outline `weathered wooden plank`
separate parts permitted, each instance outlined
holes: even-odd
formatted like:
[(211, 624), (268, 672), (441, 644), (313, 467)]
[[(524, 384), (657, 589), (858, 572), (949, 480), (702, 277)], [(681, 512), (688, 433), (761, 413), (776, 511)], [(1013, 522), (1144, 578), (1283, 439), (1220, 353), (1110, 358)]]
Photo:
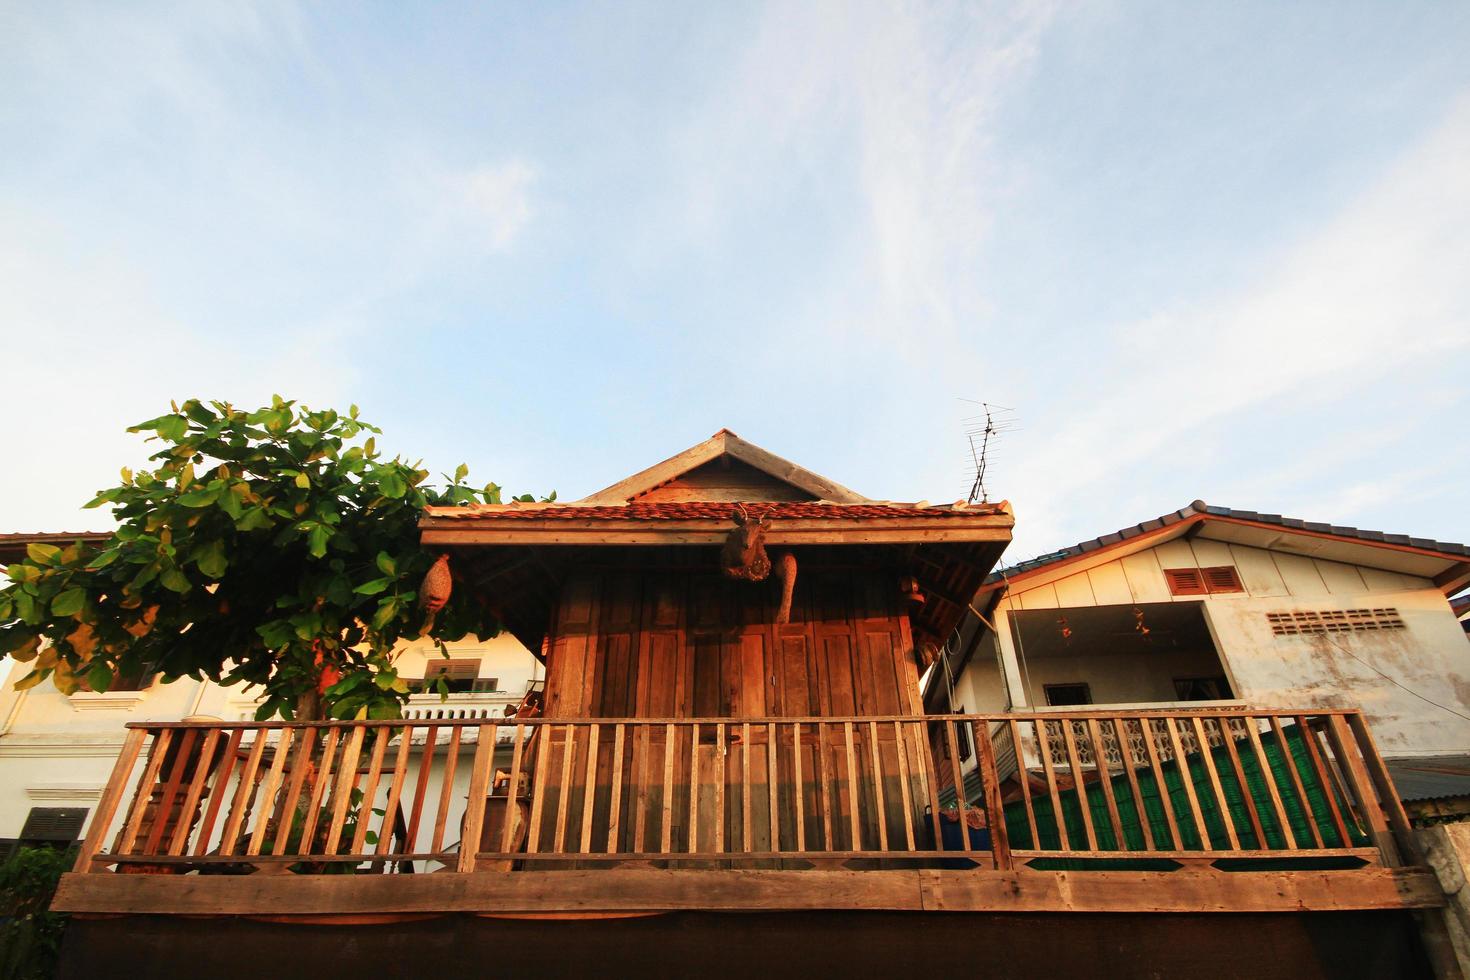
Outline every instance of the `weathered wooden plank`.
[[(89, 873), (93, 856), (100, 851), (125, 791), (132, 785), (130, 777), (148, 734), (145, 729), (133, 729), (127, 733), (123, 746), (102, 795), (92, 816), (92, 823), (83, 842), (73, 867), (74, 872)], [(144, 795), (148, 784), (139, 784), (135, 789), (135, 795)]]
[(192, 824), (192, 817), (199, 802), (205, 784), (212, 771), (215, 751), (221, 734), (220, 730), (209, 730), (205, 736), (204, 743), (180, 811), (180, 815), (166, 853), (173, 855), (184, 854)]
[(1061, 725), (1066, 752), (1073, 781), (1073, 791), (1078, 800), (1080, 813), (1089, 850), (1097, 850), (1098, 846), (1087, 793), (1084, 775), (1081, 766), (1071, 721), (1065, 719)]
[(1398, 794), (1371, 732), (1361, 714), (1353, 712), (1346, 715), (1346, 721), (1361, 751), (1362, 757), (1392, 832), (1402, 860), (1413, 865), (1424, 864), (1423, 854)]
[(992, 842), (992, 853), (997, 869), (1007, 870), (1012, 867), (1011, 845), (998, 783), (998, 774), (991, 735), (987, 723), (974, 723), (973, 728), (987, 816)]
[(779, 819), (777, 734), (778, 728), (774, 723), (767, 723), (767, 765), (766, 769), (768, 793), (768, 806), (770, 837), (770, 851), (780, 851), (781, 845), (780, 823)]
[[(1089, 718), (1086, 722), (1089, 739), (1100, 784), (1103, 790), (1116, 848), (1125, 851), (1127, 847), (1123, 832), (1123, 826), (1112, 783), (1112, 775), (1107, 755), (1106, 746), (1099, 727), (1099, 719)], [(1120, 756), (1125, 747), (1120, 745)]]
[(536, 744), (536, 759), (532, 772), (532, 800), (526, 848), (527, 853), (537, 853), (540, 849), (546, 792), (549, 781), (548, 762), (550, 754), (549, 744), (553, 730), (548, 726), (538, 727), (533, 739)]
[(370, 757), (368, 776), (363, 792), (362, 801), (358, 811), (356, 825), (349, 849), (349, 853), (361, 853), (364, 847), (372, 816), (373, 805), (375, 801), (388, 742), (392, 734), (392, 730), (387, 728), (378, 729)]
[(1328, 718), (1328, 733), (1339, 768), (1343, 771), (1358, 814), (1379, 852), (1382, 863), (1389, 866), (1397, 866), (1401, 863), (1394, 838), (1388, 827), (1387, 820), (1375, 794), (1368, 773), (1354, 743), (1348, 723), (1341, 717)]
[(1268, 720), (1274, 734), (1295, 795), (1305, 816), (1305, 820), (1310, 832), (1313, 846), (1320, 849), (1324, 844), (1309, 802), (1301, 776), (1294, 761), (1294, 755), (1291, 751), (1278, 716), (1270, 715)]
[[(750, 746), (751, 732), (750, 723), (742, 723), (741, 736), (742, 762), (741, 767), (742, 850), (747, 853), (752, 851), (751, 779), (750, 768)], [(775, 826), (773, 813), (773, 827)]]
[[(1156, 729), (1152, 726), (1153, 719), (1145, 716), (1138, 718), (1141, 727), (1144, 746), (1166, 818), (1166, 822), (1170, 836), (1169, 847), (1183, 848), (1183, 841), (1171, 795), (1168, 790), (1161, 763), (1154, 740)], [(1155, 846), (1163, 846), (1157, 842)]]
[(620, 720), (613, 728), (613, 776), (609, 784), (612, 794), (607, 802), (607, 850), (610, 854), (617, 849), (617, 832), (619, 832), (619, 818), (623, 811), (623, 744), (628, 726)]
[[(255, 779), (266, 743), (265, 732), (258, 732), (241, 773), (222, 835), (219, 853), (223, 855), (233, 855), (244, 818), (250, 807), (256, 788)], [(119, 852), (126, 852), (126, 845), (120, 845)]]
[(1226, 748), (1237, 783), (1241, 788), (1242, 799), (1258, 847), (1263, 849), (1267, 846), (1263, 823), (1258, 812), (1258, 803), (1247, 782), (1234, 735), (1227, 720), (1215, 719), (1221, 734), (1222, 741)]
[[(359, 761), (363, 743), (367, 729), (359, 727), (352, 729), (343, 752), (334, 790), (331, 821), (322, 854), (336, 854), (341, 838), (346, 816), (357, 781)], [(303, 840), (303, 849), (309, 848), (308, 842)]]
[(310, 764), (318, 730), (314, 729), (306, 729), (298, 739), (296, 758), (287, 793), (280, 810), (281, 815), (277, 817), (278, 831), (271, 853), (276, 855), (285, 854), (290, 835), (289, 830), (294, 819), (300, 796)]
[[(582, 792), (582, 823), (579, 853), (590, 853), (594, 811), (596, 803), (596, 779), (601, 725), (589, 725), (589, 733), (586, 764)], [(616, 796), (616, 787), (612, 791)]]
[(345, 743), (339, 736), (348, 729), (333, 728), (329, 730), (323, 746), (321, 767), (318, 772), (309, 803), (301, 839), (301, 849), (306, 852), (310, 852), (316, 829), (322, 812), (326, 789), (331, 784), (333, 768), (336, 761), (336, 751), (339, 744), (345, 749)]
[[(260, 854), (266, 831), (274, 824), (277, 830), (278, 836), (283, 836), (279, 815), (274, 821), (269, 819), (278, 806), (275, 798), (278, 791), (295, 732), (289, 729), (281, 732), (279, 741), (275, 748), (275, 754), (262, 787), (260, 800), (261, 812), (247, 846), (246, 855)], [(303, 839), (303, 849), (308, 845)]]
[(233, 770), (238, 761), (237, 756), (244, 733), (241, 729), (230, 732), (219, 771), (211, 790), (211, 796), (196, 839), (195, 854), (207, 853), (211, 845), (213, 831), (218, 814), (222, 806)]
[(1209, 850), (1211, 846), (1201, 811), (1190, 767), (1179, 736), (1177, 726), (1179, 719), (1171, 717), (1163, 719), (1182, 786), (1185, 792), (1192, 820), (1200, 842), (1200, 849)]
[[(1136, 771), (1133, 762), (1125, 720), (1118, 716), (1111, 720), (1119, 750), (1120, 760), (1129, 784), (1132, 802), (1138, 817), (1138, 821), (1145, 835), (1146, 847), (1151, 850), (1157, 850), (1158, 846), (1155, 840), (1152, 827), (1143, 803)], [(1120, 849), (1126, 849), (1126, 843), (1120, 835)], [(1146, 730), (1141, 737), (1147, 738)]]
[[(406, 778), (414, 726), (410, 724), (404, 727), (400, 734), (400, 745), (396, 756), (384, 812), (378, 828), (378, 840), (374, 851), (379, 857), (388, 854), (397, 815)], [(414, 845), (412, 838), (408, 838), (402, 845), (405, 850), (412, 850)]]
[(894, 722), (893, 726), (904, 826), (906, 849), (912, 852), (916, 847), (913, 820), (913, 804), (908, 761), (908, 746), (901, 723)]
[(208, 876), (69, 874), (63, 876), (52, 908), (70, 913), (237, 914), (322, 916), (384, 913), (483, 912), (514, 913), (709, 910), (789, 911), (831, 909), (1039, 912), (1286, 912), (1367, 909), (1432, 909), (1445, 903), (1432, 873), (1423, 868), (1365, 868), (1354, 871), (1235, 874), (1183, 871), (1176, 872), (892, 871), (757, 871), (642, 869), (422, 875)]
[(887, 819), (883, 787), (883, 769), (880, 755), (877, 722), (868, 722), (869, 743), (874, 789), (874, 806), (877, 816), (879, 850), (889, 850)]
[(426, 731), (424, 747), (421, 752), (418, 775), (415, 781), (414, 798), (407, 827), (407, 846), (411, 851), (417, 847), (418, 833), (437, 744), (438, 725), (429, 725)]
[(450, 804), (454, 796), (454, 779), (457, 768), (462, 738), (463, 726), (455, 726), (452, 731), (446, 749), (446, 756), (435, 821), (431, 838), (430, 851), (436, 853), (443, 852), (445, 832)]
[(1296, 715), (1296, 722), (1305, 742), (1312, 767), (1316, 774), (1339, 837), (1339, 846), (1349, 846), (1350, 840), (1338, 803), (1332, 776), (1324, 762), (1316, 733), (1309, 724), (1306, 715)]
[(1246, 730), (1275, 814), (1280, 828), (1284, 847), (1291, 847), (1294, 843), (1299, 847), (1302, 843), (1288, 821), (1280, 791), (1259, 734), (1257, 718), (1252, 717), (1246, 720)]
[(1207, 775), (1227, 836), (1227, 840), (1231, 849), (1239, 850), (1240, 841), (1231, 816), (1229, 804), (1225, 797), (1221, 780), (1214, 761), (1213, 754), (1202, 719), (1196, 717), (1191, 720)]
[[(480, 845), (491, 777), (492, 779), (497, 727), (494, 723), (479, 726), (475, 753), (473, 757), (457, 867), (460, 874), (474, 872), (476, 858)], [(511, 816), (507, 813), (508, 823)]]
[(168, 823), (168, 815), (179, 806), (178, 790), (188, 763), (202, 730), (193, 729), (184, 732), (180, 744), (180, 749), (166, 777), (158, 802), (154, 808), (154, 815), (149, 833), (144, 843), (143, 854), (158, 854), (164, 830)]

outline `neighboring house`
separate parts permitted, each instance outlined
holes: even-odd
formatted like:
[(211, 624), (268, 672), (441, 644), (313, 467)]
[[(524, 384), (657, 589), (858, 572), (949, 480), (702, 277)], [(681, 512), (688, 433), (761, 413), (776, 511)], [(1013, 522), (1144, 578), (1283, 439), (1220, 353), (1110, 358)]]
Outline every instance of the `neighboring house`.
[(931, 710), (985, 711), (1250, 705), (1361, 708), (1408, 802), (1470, 798), (1470, 645), (1448, 597), (1470, 583), (1470, 547), (1219, 507), (1197, 501), (1180, 511), (992, 573), (974, 600), (974, 610), (949, 644), (947, 657), (928, 678), (925, 701)]
[[(1373, 735), (1398, 751), (1446, 755), (1466, 743), (1452, 721), (1426, 721), (1327, 640), (1449, 704), (1465, 643), (1443, 597), (1470, 573), (1470, 553), (1441, 546), (1194, 509), (1075, 555), (1007, 574), (1013, 595), (986, 584), (1015, 523), (1009, 504), (911, 504), (869, 499), (725, 432), (577, 502), (429, 508), (421, 536), (482, 588), (513, 636), (545, 662), (544, 716), (296, 724), (151, 723), (130, 730), (56, 909), (74, 913), (62, 958), (69, 975), (138, 972), (302, 976), (493, 969), (509, 974), (825, 975), (991, 971), (1019, 975), (1384, 975), (1457, 970), (1437, 911), (1448, 903), (1403, 809)], [(969, 641), (948, 661), (962, 715), (925, 713), (919, 677), (956, 633)], [(971, 770), (976, 790), (942, 804)], [(1006, 623), (996, 646), (980, 619)]]
[[(145, 721), (169, 722), (195, 716), (233, 722), (252, 720), (257, 704), (252, 690), (183, 678), (167, 684), (155, 676), (117, 685), (103, 694), (83, 690), (67, 697), (48, 682), (18, 693), (12, 684), (29, 671), (18, 664), (0, 691), (0, 858), (17, 842), (66, 845), (80, 839), (125, 739), (125, 723)], [(464, 641), (450, 645), (448, 660), (429, 642), (406, 645), (396, 658), (402, 677), (413, 679), (445, 677), (451, 691), (446, 701), (436, 693), (411, 694), (405, 716), (415, 718), (499, 718), (543, 679), (540, 663), (508, 633), (482, 642)], [(69, 544), (78, 539), (99, 540), (103, 534), (0, 534), (0, 567), (23, 556), (27, 542)], [(468, 784), (468, 766), (459, 780)]]

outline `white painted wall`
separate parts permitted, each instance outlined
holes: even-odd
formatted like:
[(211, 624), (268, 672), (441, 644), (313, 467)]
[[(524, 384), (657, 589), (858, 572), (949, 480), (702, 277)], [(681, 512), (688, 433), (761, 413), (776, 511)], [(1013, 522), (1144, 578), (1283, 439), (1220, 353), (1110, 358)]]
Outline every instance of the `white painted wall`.
[[(1470, 685), (1470, 643), (1444, 595), (1428, 580), (1397, 572), (1213, 540), (1180, 538), (1085, 570), (1032, 580), (1002, 600), (995, 619), (1001, 630), (1009, 630), (1007, 612), (1016, 609), (1052, 609), (1154, 602), (1202, 602), (1224, 666), (1238, 697), (1263, 707), (1361, 706), (1385, 755), (1453, 753), (1470, 750)], [(1307, 636), (1273, 636), (1267, 612), (1357, 609), (1395, 607), (1404, 621), (1406, 629)], [(1234, 565), (1246, 590), (1242, 593), (1172, 597), (1162, 569)], [(1094, 686), (1094, 700), (1121, 703), (1152, 700), (1137, 694), (1165, 689), (1137, 678), (1134, 664), (1121, 660), (1114, 667), (1119, 683), (1106, 694)], [(1019, 661), (1009, 634), (1000, 638), (1008, 670), (1019, 677)], [(1027, 664), (1037, 693), (1050, 666), (1038, 660)], [(978, 675), (974, 683), (992, 683)]]
[[(205, 715), (233, 721), (252, 719), (256, 704), (250, 690), (182, 679), (169, 684), (157, 683), (146, 691), (64, 696), (47, 682), (25, 692), (15, 692), (12, 683), (30, 672), (17, 664), (0, 695), (0, 838), (17, 836), (31, 807), (94, 807), (123, 741), (126, 723), (133, 721), (175, 721), (190, 715)], [(533, 680), (543, 677), (540, 663), (508, 633), (487, 641), (450, 644), (452, 657), (481, 657), (480, 677), (500, 680), (496, 694), (454, 694), (444, 703), (435, 695), (414, 695), (408, 713), (475, 711), (501, 716), (506, 705), (517, 704)], [(402, 677), (422, 677), (426, 662), (441, 655), (431, 643), (408, 644), (395, 658)], [(467, 767), (459, 779), (468, 779)]]

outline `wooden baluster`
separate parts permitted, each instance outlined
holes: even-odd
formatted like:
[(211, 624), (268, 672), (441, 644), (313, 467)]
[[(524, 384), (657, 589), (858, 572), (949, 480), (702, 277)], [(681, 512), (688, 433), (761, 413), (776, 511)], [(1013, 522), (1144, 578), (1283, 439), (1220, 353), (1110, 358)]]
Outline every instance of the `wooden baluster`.
[(1166, 819), (1166, 823), (1170, 836), (1170, 845), (1173, 849), (1184, 850), (1184, 844), (1173, 802), (1162, 768), (1155, 741), (1155, 730), (1152, 723), (1155, 719), (1141, 715), (1138, 720), (1141, 729), (1145, 751), (1155, 780), (1155, 784)]
[(992, 845), (993, 859), (998, 870), (1011, 870), (1013, 863), (1008, 828), (999, 789), (998, 769), (988, 722), (983, 720), (972, 722), (980, 775)]
[(700, 726), (697, 722), (690, 725), (690, 751), (688, 825), (687, 851), (694, 854), (697, 850), (698, 825), (697, 827), (699, 731)]
[(1092, 747), (1096, 771), (1104, 796), (1113, 831), (1115, 850), (1128, 850), (1125, 834), (1112, 783), (1112, 774), (1105, 745), (1097, 719), (1089, 717), (1086, 721), (1089, 740)]
[(547, 723), (535, 727), (536, 761), (531, 775), (532, 781), (532, 804), (528, 831), (527, 854), (539, 853), (546, 790), (549, 782), (548, 761), (554, 725)]
[[(745, 853), (752, 853), (752, 836), (750, 754), (751, 729), (749, 723), (745, 721), (742, 725), (741, 741), (742, 745), (742, 779), (741, 794), (742, 816), (742, 848)], [(768, 778), (774, 778), (773, 774), (768, 774)]]
[(617, 722), (614, 726), (614, 743), (612, 773), (610, 784), (611, 794), (609, 805), (609, 814), (607, 848), (607, 853), (614, 853), (617, 848), (620, 826), (621, 807), (623, 791), (623, 766), (625, 747), (625, 738), (626, 722)]
[[(156, 807), (153, 822), (143, 850), (143, 854), (157, 854), (169, 816), (174, 813), (180, 802), (178, 794), (183, 775), (194, 748), (198, 744), (199, 729), (188, 728), (180, 741), (180, 750), (170, 768), (162, 794)], [(178, 819), (186, 819), (181, 812)]]
[(241, 829), (244, 818), (251, 806), (256, 789), (256, 777), (266, 743), (265, 730), (255, 729), (255, 738), (240, 776), (221, 838), (219, 853), (226, 856), (233, 854)]
[(135, 793), (116, 853), (120, 855), (132, 855), (150, 799), (165, 757), (173, 740), (175, 729), (166, 728), (154, 731), (154, 737), (144, 774)]
[(1407, 865), (1422, 866), (1426, 863), (1425, 857), (1373, 737), (1361, 713), (1353, 712), (1346, 715), (1347, 722), (1361, 753), (1370, 778), (1386, 816), (1399, 852), (1398, 857)]
[(818, 722), (818, 753), (820, 765), (820, 780), (824, 850), (829, 851), (834, 850), (830, 779), (827, 726), (827, 722)]
[(356, 824), (348, 853), (355, 854), (361, 853), (366, 843), (366, 836), (370, 827), (378, 787), (381, 780), (382, 767), (392, 729), (387, 725), (376, 727), (374, 744), (370, 756), (368, 776), (363, 792), (362, 800), (358, 810)]
[(1226, 748), (1234, 774), (1241, 789), (1242, 802), (1250, 821), (1257, 844), (1257, 848), (1264, 851), (1267, 847), (1263, 824), (1259, 816), (1255, 799), (1246, 780), (1235, 739), (1229, 723), (1230, 719), (1222, 717), (1216, 720), (1220, 727), (1222, 741)]
[(779, 852), (781, 848), (778, 810), (779, 808), (777, 775), (777, 727), (775, 723), (767, 723), (767, 776), (769, 817), (772, 852)]
[(461, 874), (474, 872), (477, 857), (480, 850), (490, 779), (492, 775), (497, 724), (479, 724), (475, 754), (473, 758), (466, 810), (463, 821), (463, 829), (458, 857), (457, 869)]
[(287, 793), (276, 819), (277, 829), (276, 838), (271, 853), (275, 855), (284, 855), (289, 840), (291, 827), (294, 822), (299, 798), (311, 759), (318, 731), (315, 727), (305, 729), (297, 739), (297, 755)]
[[(594, 812), (596, 803), (596, 781), (599, 743), (600, 739), (600, 725), (594, 723), (590, 727), (588, 743), (587, 765), (585, 771), (582, 797), (583, 819), (579, 853), (591, 854), (591, 838)], [(612, 795), (617, 795), (614, 787)]]
[(873, 776), (874, 802), (878, 817), (879, 839), (880, 850), (887, 851), (889, 847), (885, 802), (883, 787), (883, 776), (878, 737), (877, 723), (869, 721), (868, 729)]
[(201, 824), (194, 851), (196, 856), (203, 856), (208, 853), (214, 827), (225, 797), (227, 788), (237, 762), (239, 747), (243, 738), (244, 729), (236, 728), (231, 730), (219, 771), (215, 779), (208, 806)]
[[(462, 739), (462, 727), (457, 725), (451, 728), (450, 738), (446, 747), (446, 755), (435, 820), (430, 843), (430, 853), (441, 855), (444, 851), (444, 840), (449, 808), (454, 795), (455, 778)], [(538, 766), (538, 777), (541, 772)]]
[(214, 753), (220, 736), (219, 729), (210, 729), (205, 735), (203, 748), (195, 765), (195, 770), (189, 784), (176, 826), (167, 850), (167, 855), (183, 855), (193, 821), (192, 816), (199, 802), (205, 783), (212, 773)]
[[(1046, 719), (1034, 719), (1037, 729), (1042, 763), (1055, 823), (1058, 829), (1058, 839), (1060, 848), (1065, 851), (1074, 850), (1066, 822), (1052, 755), (1052, 737)], [(1037, 849), (1041, 849), (1038, 827)], [(1063, 721), (1058, 725), (1066, 725)]]
[(526, 726), (518, 720), (513, 737), (512, 757), (500, 846), (500, 851), (504, 854), (510, 854), (514, 845), (513, 834), (519, 811), (517, 804), (519, 797), (521, 768), (522, 768)]
[(1113, 717), (1111, 721), (1119, 749), (1120, 760), (1128, 782), (1133, 802), (1146, 843), (1147, 849), (1154, 850), (1158, 849), (1147, 813), (1143, 803), (1136, 771), (1133, 762), (1130, 743), (1124, 719), (1120, 717)]
[(894, 743), (897, 756), (898, 773), (903, 813), (906, 848), (911, 852), (916, 850), (916, 845), (913, 821), (913, 805), (908, 762), (907, 741), (902, 730), (902, 722), (894, 721), (892, 725), (895, 738)]
[(1061, 724), (1066, 751), (1074, 782), (1074, 794), (1079, 802), (1082, 820), (1089, 851), (1097, 851), (1098, 847), (1085, 780), (1076, 746), (1072, 723), (1069, 719), (1062, 719)]
[(411, 808), (406, 833), (407, 839), (406, 848), (408, 853), (418, 853), (418, 833), (437, 745), (438, 725), (430, 725), (426, 727), (425, 744), (420, 756), (419, 768), (415, 783), (414, 798)]
[[(792, 724), (793, 738), (793, 779), (797, 852), (806, 851), (806, 840), (804, 820), (804, 802), (805, 790), (802, 773), (802, 749), (801, 722), (796, 722)], [(772, 840), (772, 851), (779, 851), (778, 835), (773, 829)]]
[[(378, 829), (378, 839), (375, 849), (376, 856), (382, 857), (388, 854), (406, 777), (414, 726), (410, 723), (402, 728), (400, 734), (400, 743), (396, 757), (384, 813)], [(412, 838), (402, 843), (403, 853), (413, 853)]]
[(1339, 767), (1344, 773), (1347, 784), (1361, 819), (1374, 845), (1380, 851), (1380, 862), (1387, 866), (1396, 866), (1401, 863), (1396, 844), (1374, 790), (1368, 773), (1354, 743), (1346, 720), (1340, 715), (1328, 715), (1328, 733)]
[[(1247, 735), (1252, 744), (1253, 750), (1281, 830), (1283, 849), (1291, 849), (1301, 844), (1289, 822), (1269, 758), (1265, 750), (1258, 731), (1258, 718), (1252, 716), (1246, 720)], [(1263, 843), (1263, 847), (1269, 847), (1268, 843)]]
[(725, 723), (716, 723), (714, 811), (715, 811), (713, 848), (716, 853), (724, 853), (725, 799), (726, 763), (725, 734)]
[(309, 804), (298, 853), (312, 853), (312, 845), (323, 808), (327, 788), (331, 783), (339, 745), (345, 750), (346, 742), (341, 739), (342, 728), (332, 727), (328, 731), (322, 750), (322, 764), (316, 778)]
[[(962, 850), (968, 855), (973, 853), (967, 819), (968, 807), (957, 743), (956, 726), (959, 722), (951, 718), (945, 718), (942, 723), (945, 728), (951, 766), (953, 784)], [(942, 839), (940, 845), (942, 849)]]
[[(1200, 810), (1197, 793), (1195, 789), (1191, 770), (1180, 740), (1175, 722), (1180, 719), (1170, 716), (1163, 719), (1174, 755), (1177, 769), (1190, 808), (1193, 824), (1196, 829), (1201, 849), (1207, 851), (1212, 848)], [(1181, 849), (1185, 849), (1181, 840)]]
[[(75, 873), (90, 873), (93, 859), (98, 853), (102, 846), (123, 796), (129, 786), (130, 778), (148, 734), (145, 728), (130, 728), (127, 732), (123, 745), (96, 809), (92, 815), (92, 821), (73, 867)], [(142, 784), (135, 791), (135, 797), (142, 795), (148, 784)]]
[(635, 731), (634, 795), (630, 795), (630, 804), (634, 809), (634, 830), (631, 851), (635, 853), (648, 851), (645, 835), (649, 805), (649, 799), (652, 729), (646, 725), (638, 725)]
[(846, 753), (846, 767), (848, 782), (848, 804), (851, 839), (851, 850), (858, 851), (864, 849), (861, 831), (860, 814), (860, 789), (856, 769), (856, 757), (854, 743), (854, 730), (852, 721), (843, 722)]
[(260, 795), (260, 816), (246, 846), (246, 855), (261, 855), (266, 833), (273, 825), (279, 829), (279, 821), (273, 817), (280, 806), (277, 796), (291, 745), (295, 740), (295, 731), (289, 728), (282, 728)]
[(1039, 827), (1036, 820), (1028, 773), (1019, 722), (1013, 718), (1006, 721), (1015, 757), (1018, 782), (1021, 788), (1028, 828), (1031, 849), (1040, 849)]
[(1323, 761), (1317, 735), (1304, 715), (1297, 715), (1296, 720), (1306, 746), (1312, 767), (1316, 774), (1340, 841), (1339, 847), (1351, 847), (1349, 835), (1337, 802), (1333, 779)]
[(938, 783), (939, 767), (926, 725), (916, 722), (914, 733), (920, 749), (920, 761), (924, 783), (924, 789), (928, 799), (933, 847), (936, 851), (943, 849), (940, 809), (938, 797)]
[(1230, 850), (1240, 850), (1240, 842), (1231, 817), (1230, 810), (1213, 757), (1213, 753), (1202, 720), (1195, 715), (1191, 720), (1208, 779), (1225, 829)]
[(354, 726), (351, 731), (342, 758), (334, 791), (332, 816), (323, 853), (328, 856), (337, 854), (347, 813), (358, 778), (358, 764), (366, 734), (366, 726)]
[(562, 727), (562, 748), (560, 781), (557, 816), (554, 832), (553, 846), (555, 853), (566, 853), (565, 830), (567, 825), (575, 741), (573, 734), (573, 726), (565, 723)]
[(1304, 785), (1295, 762), (1295, 755), (1292, 751), (1278, 716), (1271, 715), (1268, 719), (1282, 755), (1283, 763), (1307, 825), (1309, 829), (1313, 847), (1322, 848), (1324, 843)]
[(661, 853), (666, 854), (672, 853), (673, 787), (673, 773), (675, 762), (675, 726), (671, 723), (666, 725), (665, 739), (661, 836)]

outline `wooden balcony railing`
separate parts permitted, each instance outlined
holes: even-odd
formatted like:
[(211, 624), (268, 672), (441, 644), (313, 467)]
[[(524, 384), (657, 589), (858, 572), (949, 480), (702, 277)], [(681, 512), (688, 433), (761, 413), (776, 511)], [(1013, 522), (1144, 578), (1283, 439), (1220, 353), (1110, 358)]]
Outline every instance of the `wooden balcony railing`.
[(371, 873), (582, 868), (615, 862), (667, 867), (921, 867), (1148, 868), (1224, 860), (1280, 869), (1282, 861), (1414, 864), (1410, 828), (1362, 717), (1354, 711), (1293, 712), (1209, 709), (864, 718), (564, 720), (410, 720), (318, 723), (134, 723), (78, 858), (77, 871), (237, 874), (282, 867), (297, 873)]

